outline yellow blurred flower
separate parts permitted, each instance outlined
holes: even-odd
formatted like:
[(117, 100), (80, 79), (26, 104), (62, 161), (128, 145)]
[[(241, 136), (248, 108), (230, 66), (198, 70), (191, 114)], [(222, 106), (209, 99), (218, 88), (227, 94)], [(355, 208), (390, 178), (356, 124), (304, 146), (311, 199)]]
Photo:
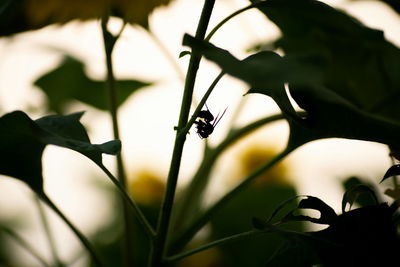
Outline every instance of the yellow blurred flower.
[[(260, 143), (249, 143), (245, 148), (240, 151), (237, 157), (237, 161), (238, 173), (239, 177), (245, 177), (249, 175), (268, 162), (275, 156), (278, 154), (278, 151), (271, 146)], [(267, 183), (274, 182), (286, 183), (288, 179), (288, 169), (285, 163), (280, 162), (274, 166), (270, 169), (261, 174), (253, 183), (254, 186), (259, 186)]]
[(148, 205), (152, 205), (161, 203), (163, 196), (165, 188), (165, 183), (161, 179), (154, 171), (148, 170), (143, 169), (135, 173), (134, 178), (129, 182), (128, 186), (128, 190), (132, 197), (138, 202), (142, 204)]
[(221, 258), (222, 256), (218, 248), (216, 247), (210, 249), (202, 251), (193, 255), (183, 259), (178, 262), (177, 267), (219, 267), (223, 266), (221, 262)]

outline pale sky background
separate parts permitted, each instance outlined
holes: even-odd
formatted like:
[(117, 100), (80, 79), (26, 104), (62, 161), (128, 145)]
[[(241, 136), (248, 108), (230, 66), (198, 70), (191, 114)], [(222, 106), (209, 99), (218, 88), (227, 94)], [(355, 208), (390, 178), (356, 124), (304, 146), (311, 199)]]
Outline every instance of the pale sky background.
[[(134, 94), (120, 110), (120, 119), (124, 156), (130, 173), (146, 168), (156, 168), (162, 177), (167, 175), (174, 137), (173, 128), (177, 121), (183, 85), (179, 75), (149, 35), (138, 27), (128, 27), (118, 42), (114, 56), (115, 70), (118, 78), (136, 78), (155, 82), (155, 86)], [(75, 22), (62, 27), (52, 26), (39, 31), (21, 34), (9, 39), (0, 39), (0, 112), (4, 113), (19, 109), (27, 111), (33, 119), (46, 115), (41, 107), (45, 100), (43, 94), (31, 85), (34, 80), (57, 65), (62, 57), (60, 51), (65, 50), (82, 59), (87, 65), (87, 71), (91, 77), (101, 79), (105, 74), (105, 68), (102, 41), (98, 22), (81, 23)], [(299, 193), (317, 196), (339, 211), (342, 194), (340, 181), (351, 175), (366, 177), (375, 183), (379, 182), (390, 163), (386, 146), (361, 141), (325, 140), (309, 144), (296, 151), (286, 159), (290, 165), (292, 182), (297, 186)], [(93, 184), (108, 180), (91, 162), (79, 154), (65, 149), (50, 146), (45, 150), (44, 159), (45, 188), (49, 195), (74, 222), (85, 232), (89, 232), (107, 219), (109, 205)], [(184, 33), (194, 33), (203, 2), (198, 0), (177, 0), (167, 7), (156, 10), (149, 23), (155, 34), (176, 61), (184, 74), (189, 57), (177, 58), (182, 49), (181, 42)], [(29, 189), (14, 179), (0, 179), (0, 216), (4, 218), (23, 217), (26, 222), (26, 231), (21, 233), (44, 254), (49, 256), (47, 245)], [(238, 57), (245, 57), (245, 48), (254, 43), (272, 40), (279, 34), (277, 28), (254, 10), (242, 14), (221, 28), (213, 38), (212, 43), (229, 50)], [(400, 46), (400, 19), (393, 11), (381, 4), (371, 1), (350, 2), (344, 1), (325, 1), (335, 6), (339, 6), (369, 26), (384, 30), (386, 38)], [(228, 106), (228, 111), (210, 138), (210, 143), (217, 143), (224, 135), (234, 112), (247, 88), (245, 84), (233, 78), (224, 77), (212, 94), (207, 103), (214, 115)], [(89, 134), (93, 143), (101, 143), (111, 139), (109, 115), (84, 105), (70, 106), (70, 112), (87, 110), (82, 120), (89, 130)], [(242, 113), (236, 124), (243, 124), (277, 111), (275, 104), (263, 95), (248, 96)], [(193, 129), (187, 139), (182, 165), (181, 178), (183, 182), (189, 178), (199, 162), (203, 143)], [(50, 213), (52, 224), (57, 232), (57, 246), (62, 259), (67, 259), (74, 255), (78, 241), (57, 217)], [(284, 123), (278, 123), (257, 133), (253, 140), (265, 140), (279, 149), (285, 145), (288, 130)], [(199, 72), (195, 95), (198, 100), (219, 72), (218, 67), (204, 60)], [(218, 0), (210, 24), (211, 28), (223, 18), (239, 8), (246, 6), (249, 2), (240, 0)], [(230, 169), (226, 166), (217, 168), (222, 172), (216, 173), (217, 181)], [(105, 156), (105, 162), (112, 170), (113, 158)], [(237, 150), (233, 149), (223, 157), (227, 161)], [(214, 180), (213, 187), (215, 193), (221, 193), (221, 189)], [(32, 259), (28, 258), (29, 266), (37, 266)], [(118, 29), (119, 20), (110, 25)], [(81, 261), (74, 266), (84, 266)]]

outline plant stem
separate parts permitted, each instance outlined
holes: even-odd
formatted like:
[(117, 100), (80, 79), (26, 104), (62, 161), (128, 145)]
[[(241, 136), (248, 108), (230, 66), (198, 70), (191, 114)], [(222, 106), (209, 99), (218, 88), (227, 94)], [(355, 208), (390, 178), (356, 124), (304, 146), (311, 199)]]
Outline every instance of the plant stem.
[(155, 236), (155, 232), (153, 228), (146, 218), (137, 204), (129, 195), (119, 182), (106, 167), (102, 166), (99, 167), (106, 173), (106, 174), (118, 189), (122, 196), (125, 200), (130, 206), (141, 224), (146, 232), (149, 236), (149, 237), (153, 237)]
[(170, 64), (175, 70), (181, 81), (182, 81), (185, 79), (184, 74), (176, 60), (171, 54), (163, 43), (151, 29), (150, 26), (149, 28), (147, 31), (147, 32), (152, 39), (153, 41), (159, 48), (164, 55), (167, 60), (168, 60)]
[(193, 114), (190, 119), (187, 123), (185, 127), (180, 131), (180, 135), (186, 135), (190, 129), (194, 122), (197, 118), (199, 113), (206, 102), (209, 96), (210, 95), (217, 84), (224, 75), (226, 73), (222, 72), (214, 79), (214, 80), (203, 96), (201, 100), (193, 113)]
[(55, 261), (56, 266), (63, 266), (63, 265), (59, 257), (57, 252), (56, 247), (54, 240), (49, 224), (45, 211), (42, 206), (38, 197), (35, 195), (34, 197), (35, 203), (38, 209), (40, 218), (46, 235), (50, 249), (52, 256), (54, 263)]
[(234, 17), (248, 10), (258, 6), (268, 1), (260, 1), (255, 3), (254, 3), (247, 6), (234, 12), (230, 15), (225, 18), (214, 27), (209, 33), (205, 39), (207, 41), (209, 41), (211, 38), (223, 25)]
[[(108, 92), (109, 110), (111, 116), (114, 139), (120, 140), (118, 120), (118, 97), (112, 61), (112, 55), (115, 44), (122, 32), (122, 31), (126, 24), (124, 23), (118, 35), (114, 36), (107, 30), (108, 16), (102, 18), (101, 22), (101, 26), (103, 37), (106, 60), (107, 74), (107, 80), (106, 78)], [(124, 243), (124, 254), (125, 264), (127, 267), (132, 266), (134, 261), (133, 256), (133, 241), (130, 237), (132, 236), (133, 232), (132, 226), (133, 222), (129, 212), (127, 201), (122, 201), (125, 234), (123, 235)], [(124, 165), (122, 157), (122, 153), (116, 154), (117, 172), (119, 183), (124, 191), (126, 187), (126, 178)]]
[(204, 212), (188, 226), (181, 236), (180, 235), (174, 244), (174, 246), (180, 248), (190, 240), (209, 220), (214, 214), (228, 202), (238, 193), (251, 183), (257, 177), (272, 167), (288, 155), (293, 149), (286, 149), (264, 165), (248, 176), (240, 183)]
[[(186, 138), (186, 134), (181, 134), (182, 129), (187, 123), (191, 104), (195, 81), (201, 57), (196, 51), (192, 51), (187, 73), (181, 107), (174, 147), (168, 176), (166, 190), (163, 201), (158, 221), (156, 238), (154, 240), (149, 262), (149, 267), (158, 267), (162, 266), (162, 260), (166, 250), (167, 236), (170, 223), (171, 214), (179, 172), (183, 148)], [(196, 33), (196, 38), (203, 40), (207, 29), (214, 5), (215, 0), (205, 0), (198, 26)]]
[(35, 258), (40, 262), (43, 266), (50, 267), (50, 266), (41, 255), (37, 252), (35, 248), (28, 243), (20, 236), (17, 233), (10, 229), (9, 228), (1, 227), (1, 229), (0, 230), (6, 233), (16, 241), (20, 246), (24, 248)]
[(178, 254), (167, 258), (166, 261), (170, 262), (177, 261), (184, 258), (213, 247), (240, 240), (255, 235), (265, 233), (255, 229), (249, 231), (237, 234), (223, 238), (216, 240), (201, 246)]
[(100, 260), (94, 249), (90, 243), (87, 239), (79, 230), (63, 213), (51, 200), (44, 192), (43, 192), (38, 195), (42, 201), (43, 201), (66, 223), (78, 238), (91, 255), (93, 260), (96, 265), (100, 267), (103, 266), (103, 265)]

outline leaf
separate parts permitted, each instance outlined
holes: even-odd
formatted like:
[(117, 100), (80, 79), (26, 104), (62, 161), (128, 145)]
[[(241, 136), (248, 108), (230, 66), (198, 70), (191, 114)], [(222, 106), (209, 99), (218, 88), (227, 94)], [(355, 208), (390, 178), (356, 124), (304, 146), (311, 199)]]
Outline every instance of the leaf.
[(386, 172), (383, 178), (380, 183), (381, 183), (387, 179), (387, 178), (398, 175), (400, 174), (400, 164), (396, 164), (396, 165), (391, 166)]
[(41, 158), (46, 145), (50, 144), (71, 149), (76, 151), (84, 155), (94, 161), (97, 165), (102, 166), (102, 153), (113, 154), (117, 154), (120, 150), (121, 145), (119, 140), (110, 141), (103, 144), (91, 144), (88, 136), (83, 126), (79, 121), (83, 113), (76, 113), (64, 116), (56, 115), (47, 116), (34, 121), (22, 111), (15, 111), (0, 117), (0, 151), (1, 155), (0, 168), (0, 174), (7, 175), (18, 179), (26, 183), (36, 192), (42, 193), (43, 189), (43, 183)]
[(309, 196), (301, 195), (296, 195), (284, 201), (277, 206), (270, 216), (267, 221), (269, 223), (271, 223), (273, 218), (280, 212), (285, 208), (291, 203), (295, 200), (301, 197), (307, 197)]
[[(400, 124), (389, 119), (360, 109), (355, 103), (324, 86), (318, 73), (319, 64), (312, 64), (319, 61), (318, 57), (282, 57), (272, 52), (264, 51), (251, 56), (242, 61), (238, 60), (227, 51), (212, 45), (204, 41), (197, 40), (185, 34), (183, 43), (192, 47), (220, 65), (223, 71), (247, 82), (253, 87), (248, 93), (261, 93), (271, 96), (276, 102), (288, 119), (291, 128), (288, 148), (294, 149), (308, 142), (325, 138), (341, 138), (354, 139), (378, 142), (398, 147), (398, 136), (400, 136)], [(289, 81), (289, 87), (293, 98), (301, 108), (308, 113), (304, 118), (299, 117), (294, 110), (284, 89), (284, 81)]]
[[(106, 83), (102, 81), (96, 81), (89, 78), (85, 73), (83, 63), (77, 59), (69, 56), (65, 56), (61, 64), (53, 70), (37, 79), (34, 83), (37, 86), (46, 94), (49, 100), (49, 109), (61, 114), (65, 106), (65, 105), (75, 100), (77, 100), (102, 110), (108, 110)], [(135, 80), (120, 80), (115, 83), (118, 91), (118, 97), (117, 104), (122, 105), (127, 98), (133, 93), (142, 88), (151, 84)]]
[(399, 147), (398, 137), (400, 133), (400, 124), (361, 110), (351, 103), (334, 92), (323, 88), (303, 87), (297, 87), (291, 91), (292, 95), (295, 100), (307, 113), (306, 117), (302, 120), (290, 120), (290, 134), (288, 147), (295, 148), (308, 142), (315, 140), (326, 138), (343, 138), (377, 142), (389, 145), (393, 147)]
[(374, 191), (369, 187), (365, 185), (361, 184), (354, 186), (345, 192), (343, 196), (342, 203), (342, 211), (344, 214), (347, 203), (351, 206), (350, 207), (356, 202), (360, 195), (364, 194), (368, 195), (373, 199), (375, 203), (373, 204), (378, 205), (379, 203), (378, 199)]
[(320, 212), (320, 218), (315, 218), (307, 216), (301, 215), (294, 215), (294, 210), (285, 216), (284, 221), (308, 221), (321, 224), (330, 224), (337, 216), (334, 210), (320, 199), (312, 196), (307, 196), (307, 198), (301, 200), (298, 205), (297, 209), (311, 209), (316, 210)]
[(179, 58), (181, 58), (185, 56), (192, 54), (191, 53), (191, 52), (186, 50), (181, 52), (180, 51)]
[(198, 40), (191, 36), (186, 34), (183, 40), (183, 44), (191, 47), (197, 50), (207, 58), (218, 64), (224, 72), (248, 82), (252, 88), (248, 93), (261, 93), (273, 98), (281, 109), (283, 113), (291, 117), (296, 118), (297, 116), (285, 91), (284, 83), (288, 81), (292, 81), (298, 84), (309, 84), (310, 80), (315, 82), (318, 81), (318, 69), (314, 67), (307, 67), (299, 65), (296, 58), (283, 58), (277, 54), (271, 51), (264, 51), (251, 55), (243, 60), (239, 60), (227, 51), (217, 47), (205, 41)]

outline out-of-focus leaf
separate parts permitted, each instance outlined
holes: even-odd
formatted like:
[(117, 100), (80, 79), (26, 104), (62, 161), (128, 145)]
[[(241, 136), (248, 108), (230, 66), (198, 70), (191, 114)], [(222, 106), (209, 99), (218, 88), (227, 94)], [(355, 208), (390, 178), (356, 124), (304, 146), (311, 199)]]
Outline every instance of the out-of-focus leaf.
[(382, 180), (381, 179), (381, 183), (388, 178), (393, 176), (400, 175), (400, 164), (396, 164), (396, 165), (391, 166), (387, 171), (384, 176)]
[[(77, 59), (72, 57), (66, 56), (61, 64), (55, 69), (45, 74), (33, 83), (40, 88), (47, 95), (49, 103), (49, 108), (59, 113), (61, 113), (65, 105), (74, 100), (77, 100), (102, 110), (107, 110), (108, 105), (107, 101), (106, 86), (105, 81), (96, 81), (89, 78), (85, 73), (83, 63)], [(133, 80), (118, 80), (116, 84), (118, 92), (118, 97), (117, 102), (120, 106), (131, 94), (144, 87), (150, 85), (149, 83)]]
[(54, 24), (62, 24), (67, 23), (73, 20), (82, 20), (99, 19), (111, 11), (111, 15), (123, 18), (127, 23), (138, 24), (146, 28), (148, 25), (148, 18), (153, 10), (157, 7), (168, 4), (171, 0), (141, 0), (137, 1), (123, 0), (87, 0), (83, 1), (71, 0), (3, 0), (0, 4), (0, 36), (5, 36), (31, 30), (39, 29), (46, 26)]
[(361, 195), (366, 194), (371, 197), (374, 201), (375, 205), (379, 204), (377, 196), (376, 196), (374, 191), (369, 187), (365, 185), (361, 184), (354, 186), (345, 192), (343, 196), (342, 203), (342, 212), (345, 212), (346, 205), (349, 204), (351, 209), (351, 207), (356, 201), (359, 197)]
[(7, 175), (18, 179), (28, 184), (35, 192), (42, 193), (43, 189), (42, 164), (41, 159), (43, 151), (46, 145), (50, 144), (71, 149), (76, 151), (84, 155), (94, 161), (97, 165), (102, 166), (102, 153), (111, 154), (119, 153), (121, 145), (119, 139), (102, 144), (91, 144), (88, 136), (83, 126), (79, 121), (83, 113), (75, 113), (70, 115), (64, 116), (55, 115), (44, 117), (34, 121), (22, 111), (15, 111), (4, 115), (0, 119), (0, 151), (1, 155), (0, 166), (0, 174)]

